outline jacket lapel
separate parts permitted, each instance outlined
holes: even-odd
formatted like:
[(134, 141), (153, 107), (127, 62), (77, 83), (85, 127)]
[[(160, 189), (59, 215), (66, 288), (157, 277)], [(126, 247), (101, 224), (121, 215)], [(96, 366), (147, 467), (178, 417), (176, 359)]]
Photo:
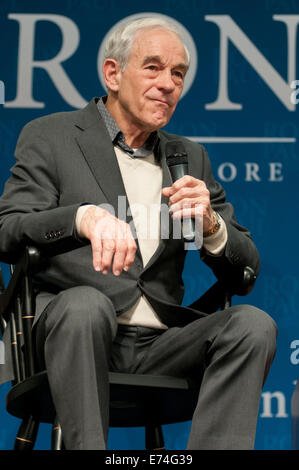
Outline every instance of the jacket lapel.
[[(124, 197), (128, 208), (128, 201), (121, 174), (113, 146), (105, 125), (96, 106), (95, 102), (91, 102), (83, 112), (85, 111), (87, 116), (85, 123), (75, 124), (82, 131), (77, 133), (75, 138), (88, 165), (96, 180), (107, 200), (107, 202), (113, 206), (116, 216), (118, 216), (118, 210), (119, 196)], [(126, 220), (123, 213), (120, 215), (123, 220)]]

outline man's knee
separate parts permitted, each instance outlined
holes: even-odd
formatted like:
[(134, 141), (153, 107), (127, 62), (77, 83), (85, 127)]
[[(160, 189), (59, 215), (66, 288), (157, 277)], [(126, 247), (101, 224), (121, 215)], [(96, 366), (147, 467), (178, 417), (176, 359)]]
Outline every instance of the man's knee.
[(84, 326), (91, 326), (97, 330), (105, 331), (110, 330), (112, 337), (114, 337), (117, 329), (116, 314), (112, 303), (110, 299), (94, 287), (88, 286), (78, 286), (60, 292), (47, 308), (48, 312), (47, 317), (47, 324), (48, 328), (60, 325), (69, 326), (73, 332), (77, 329), (84, 329)]
[(266, 348), (274, 354), (276, 347), (277, 327), (274, 321), (267, 313), (260, 309), (250, 305), (240, 305), (232, 308), (232, 319), (235, 324), (236, 334), (238, 334), (253, 348)]

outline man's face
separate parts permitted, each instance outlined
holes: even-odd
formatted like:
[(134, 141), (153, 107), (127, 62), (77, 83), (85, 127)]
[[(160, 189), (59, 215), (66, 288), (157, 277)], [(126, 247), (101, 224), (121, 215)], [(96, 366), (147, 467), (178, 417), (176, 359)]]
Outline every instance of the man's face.
[(117, 91), (119, 107), (123, 117), (142, 130), (152, 131), (167, 125), (175, 109), (183, 88), (184, 78), (187, 70), (185, 50), (180, 40), (174, 33), (162, 30), (151, 30), (138, 33), (134, 41), (129, 62), (124, 72), (119, 72), (118, 91)]

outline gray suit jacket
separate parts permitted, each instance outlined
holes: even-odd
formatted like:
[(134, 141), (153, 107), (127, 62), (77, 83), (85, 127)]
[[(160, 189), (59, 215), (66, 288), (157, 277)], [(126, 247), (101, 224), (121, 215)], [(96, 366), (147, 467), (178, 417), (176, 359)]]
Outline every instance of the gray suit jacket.
[[(101, 204), (110, 203), (118, 217), (118, 196), (127, 197), (111, 140), (93, 99), (84, 109), (70, 112), (58, 113), (42, 117), (27, 124), (20, 135), (15, 152), (16, 161), (0, 201), (0, 262), (14, 262), (23, 246), (30, 243), (41, 247), (48, 256), (48, 264), (36, 277), (36, 285), (42, 294), (37, 297), (36, 321), (47, 304), (60, 290), (79, 285), (94, 286), (110, 298), (118, 315), (130, 308), (143, 293), (151, 303), (165, 324), (181, 326), (205, 314), (180, 306), (184, 293), (182, 274), (186, 253), (183, 240), (173, 239), (171, 235), (171, 223), (169, 227), (170, 239), (163, 238), (163, 232), (158, 248), (147, 265), (143, 267), (141, 254), (138, 247), (134, 264), (128, 272), (124, 272), (118, 277), (95, 272), (92, 263), (90, 243), (77, 238), (74, 223), (78, 207), (84, 203)], [(165, 145), (170, 140), (182, 140), (188, 153), (189, 173), (195, 177), (204, 180), (210, 192), (212, 204), (226, 222), (228, 233), (227, 246), (222, 256), (212, 256), (202, 248), (201, 255), (204, 262), (211, 267), (217, 276), (229, 271), (232, 266), (251, 266), (257, 274), (259, 267), (259, 255), (247, 229), (240, 226), (234, 218), (233, 207), (226, 202), (224, 189), (214, 180), (208, 156), (204, 148), (184, 138), (168, 134), (161, 129), (159, 150), (163, 172), (163, 186), (171, 186), (171, 180), (165, 157)], [(131, 216), (126, 214), (126, 221), (132, 224)], [(167, 204), (167, 200), (162, 195), (161, 202)]]

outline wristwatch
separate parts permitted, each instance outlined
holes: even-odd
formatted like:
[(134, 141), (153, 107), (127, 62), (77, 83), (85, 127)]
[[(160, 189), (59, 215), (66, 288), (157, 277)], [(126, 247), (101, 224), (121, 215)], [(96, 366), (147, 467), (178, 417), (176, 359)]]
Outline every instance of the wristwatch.
[(221, 219), (219, 215), (216, 211), (213, 211), (213, 226), (208, 231), (203, 233), (203, 236), (206, 237), (207, 237), (214, 234), (219, 230), (221, 222)]

